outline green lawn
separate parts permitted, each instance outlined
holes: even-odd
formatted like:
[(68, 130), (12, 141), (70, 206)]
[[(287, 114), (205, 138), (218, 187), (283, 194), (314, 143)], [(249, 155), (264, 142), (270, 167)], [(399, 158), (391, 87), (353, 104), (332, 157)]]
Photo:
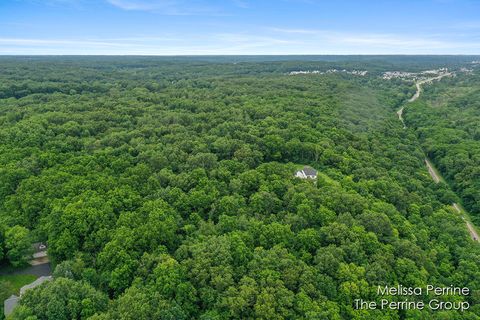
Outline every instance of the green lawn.
[(7, 283), (7, 286), (12, 290), (11, 294), (18, 294), (21, 287), (32, 282), (37, 279), (37, 276), (33, 275), (2, 275), (4, 276), (0, 276), (0, 283)]
[(13, 294), (18, 295), (21, 287), (34, 281), (38, 277), (34, 275), (4, 275), (0, 277), (0, 319), (3, 319), (3, 301), (9, 297)]

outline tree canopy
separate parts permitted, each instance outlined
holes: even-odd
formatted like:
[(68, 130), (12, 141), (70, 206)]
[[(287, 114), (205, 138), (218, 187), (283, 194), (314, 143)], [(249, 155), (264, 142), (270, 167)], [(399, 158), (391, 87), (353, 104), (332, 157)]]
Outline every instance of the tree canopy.
[[(400, 68), (421, 69), (439, 63), (436, 59), (364, 61), (249, 61), (233, 64), (227, 59), (219, 61), (157, 58), (0, 58), (0, 258), (14, 265), (23, 262), (32, 241), (47, 241), (49, 255), (55, 267), (54, 280), (24, 295), (12, 319), (381, 319), (479, 319), (477, 303), (480, 286), (480, 248), (471, 241), (463, 221), (450, 207), (452, 195), (431, 180), (424, 165), (422, 146), (447, 174), (469, 209), (478, 212), (478, 180), (478, 129), (471, 118), (461, 121), (462, 116), (451, 113), (455, 129), (442, 128), (443, 139), (429, 121), (443, 112), (424, 113), (419, 106), (407, 111), (406, 120), (420, 130), (404, 130), (394, 111), (414, 93), (413, 83), (381, 80), (379, 71)], [(470, 287), (471, 296), (454, 298), (470, 302), (474, 306), (465, 312), (355, 310), (354, 299), (377, 300), (377, 285), (449, 286)], [(370, 72), (365, 76), (338, 74), (288, 76), (288, 71), (313, 69), (364, 68)], [(453, 108), (474, 115), (477, 92), (473, 90)], [(306, 164), (318, 170), (317, 181), (294, 178), (295, 171)], [(455, 160), (442, 150), (444, 143), (457, 149)]]

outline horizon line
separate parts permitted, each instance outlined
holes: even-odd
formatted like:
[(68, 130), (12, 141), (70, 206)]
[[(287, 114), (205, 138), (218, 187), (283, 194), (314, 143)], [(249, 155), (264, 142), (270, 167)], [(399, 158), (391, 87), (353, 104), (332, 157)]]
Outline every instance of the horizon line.
[(442, 54), (442, 53), (407, 54), (397, 53), (370, 53), (366, 54), (362, 53), (355, 54), (339, 53), (325, 53), (313, 54), (309, 53), (305, 54), (300, 53), (288, 54), (149, 54), (145, 55), (139, 54), (4, 54), (0, 53), (0, 57), (71, 57), (75, 57), (79, 56), (84, 57), (92, 56), (90, 57), (101, 56), (106, 57), (111, 56), (134, 57), (211, 57), (234, 56), (310, 56), (480, 56), (480, 53), (476, 54), (457, 53), (453, 54), (449, 53)]

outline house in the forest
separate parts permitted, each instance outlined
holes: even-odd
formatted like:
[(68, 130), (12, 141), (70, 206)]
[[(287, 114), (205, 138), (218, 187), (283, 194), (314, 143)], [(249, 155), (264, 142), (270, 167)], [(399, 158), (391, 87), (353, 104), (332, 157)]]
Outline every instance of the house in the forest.
[(305, 166), (303, 169), (296, 171), (295, 176), (296, 177), (303, 179), (312, 179), (316, 180), (317, 178), (317, 171), (311, 167)]

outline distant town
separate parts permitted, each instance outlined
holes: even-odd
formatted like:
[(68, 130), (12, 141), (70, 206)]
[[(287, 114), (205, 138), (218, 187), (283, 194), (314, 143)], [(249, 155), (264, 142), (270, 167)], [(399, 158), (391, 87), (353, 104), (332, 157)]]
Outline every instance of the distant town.
[(312, 70), (314, 71), (293, 71), (287, 74), (290, 75), (302, 75), (313, 74), (322, 75), (327, 74), (342, 73), (360, 76), (366, 76), (368, 73), (368, 71), (355, 70), (349, 71), (345, 69), (341, 70), (335, 69), (330, 69), (326, 71)]

